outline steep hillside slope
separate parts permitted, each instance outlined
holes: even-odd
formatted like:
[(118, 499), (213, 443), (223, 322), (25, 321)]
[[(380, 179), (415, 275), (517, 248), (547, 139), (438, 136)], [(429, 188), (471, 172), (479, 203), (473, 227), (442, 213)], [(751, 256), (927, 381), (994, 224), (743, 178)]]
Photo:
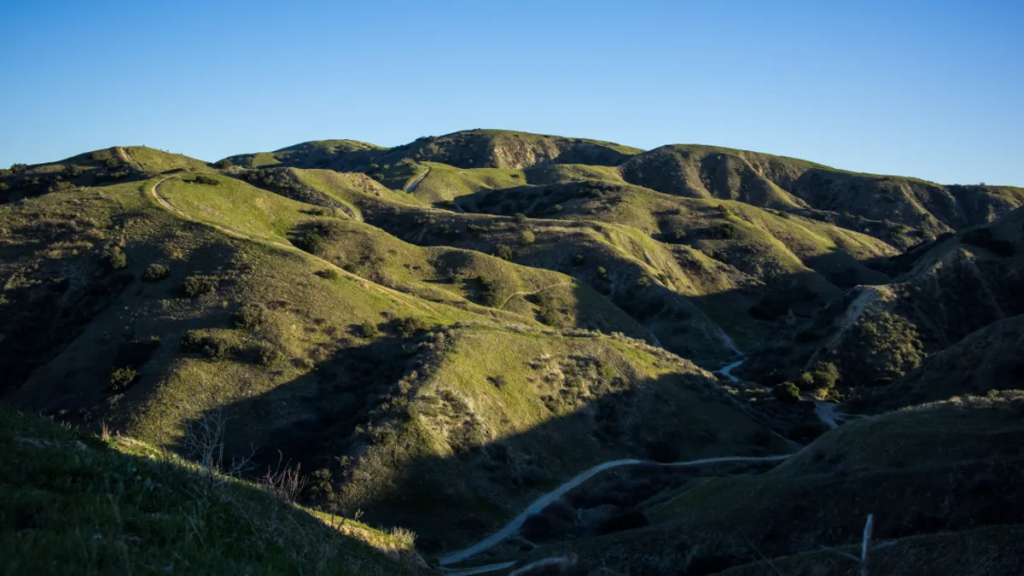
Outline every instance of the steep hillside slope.
[(6, 457), (18, 462), (0, 477), (0, 549), (6, 574), (82, 574), (146, 572), (159, 565), (159, 572), (203, 574), (319, 574), (380, 575), (433, 573), (416, 554), (407, 533), (386, 534), (356, 522), (294, 506), (259, 486), (220, 475), (128, 438), (114, 437), (104, 440), (6, 409), (0, 412), (0, 443)]

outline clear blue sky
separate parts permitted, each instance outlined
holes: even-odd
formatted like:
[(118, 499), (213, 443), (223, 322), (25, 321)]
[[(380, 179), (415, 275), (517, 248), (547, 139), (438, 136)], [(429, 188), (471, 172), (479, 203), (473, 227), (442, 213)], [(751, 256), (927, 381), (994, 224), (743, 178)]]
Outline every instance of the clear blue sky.
[(0, 165), (49, 161), (108, 146), (143, 144), (212, 161), (236, 153), (271, 150), (312, 139), (349, 138), (389, 145), (474, 127), (501, 128), (611, 140), (647, 149), (670, 143), (712, 144), (800, 157), (852, 170), (910, 175), (948, 183), (1024, 183), (1024, 1), (633, 1), (396, 1), (197, 2), (0, 0)]

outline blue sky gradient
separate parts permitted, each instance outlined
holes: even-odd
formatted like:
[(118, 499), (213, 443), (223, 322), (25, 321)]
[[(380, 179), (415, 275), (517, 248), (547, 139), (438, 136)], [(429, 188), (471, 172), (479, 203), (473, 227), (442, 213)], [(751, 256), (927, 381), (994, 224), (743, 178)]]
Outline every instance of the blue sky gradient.
[(710, 144), (798, 157), (856, 171), (915, 176), (941, 182), (1024, 185), (1024, 1), (682, 1), (352, 2), (193, 2), (0, 0), (0, 67), (6, 80), (0, 93), (0, 165), (50, 161), (109, 146), (143, 144), (212, 161), (236, 153), (271, 150), (312, 139), (351, 138), (388, 146), (463, 129), (500, 128), (610, 140), (643, 148), (675, 143)]

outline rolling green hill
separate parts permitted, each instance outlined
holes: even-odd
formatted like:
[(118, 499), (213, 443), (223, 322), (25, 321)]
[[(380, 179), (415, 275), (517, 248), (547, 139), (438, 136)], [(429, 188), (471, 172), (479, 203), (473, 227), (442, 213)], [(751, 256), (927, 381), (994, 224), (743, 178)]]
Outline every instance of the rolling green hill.
[[(145, 147), (112, 147), (57, 162), (0, 170), (0, 398), (7, 404), (84, 430), (74, 433), (12, 412), (5, 413), (3, 442), (32, 465), (0, 488), (32, 498), (8, 502), (2, 544), (26, 571), (40, 567), (32, 552), (90, 531), (84, 518), (112, 500), (99, 521), (112, 539), (62, 552), (60, 563), (87, 573), (148, 564), (174, 547), (149, 515), (167, 515), (168, 528), (196, 521), (180, 558), (200, 571), (223, 561), (226, 572), (430, 573), (411, 543), (426, 557), (451, 552), (497, 530), (535, 500), (604, 462), (632, 462), (574, 489), (468, 565), (575, 553), (583, 570), (599, 565), (626, 573), (748, 573), (758, 558), (808, 572), (821, 561), (820, 546), (853, 546), (867, 512), (878, 511), (879, 537), (898, 541), (884, 556), (896, 566), (929, 549), (972, 550), (970, 542), (1002, 542), (1018, 531), (1017, 489), (992, 490), (1020, 471), (1012, 445), (1019, 411), (1024, 191), (1012, 187), (944, 186), (910, 178), (856, 174), (801, 160), (707, 146), (675, 145), (644, 151), (603, 141), (494, 130), (469, 130), (389, 148), (350, 140), (323, 140), (210, 163)], [(253, 502), (261, 513), (302, 527), (301, 539), (325, 543), (315, 551), (295, 539), (227, 526), (240, 514), (232, 502)], [(108, 480), (119, 466), (159, 468), (167, 498), (157, 507), (146, 487), (113, 488)], [(676, 469), (661, 464), (715, 457), (748, 458), (737, 463)], [(40, 502), (50, 493), (74, 511), (65, 527)], [(211, 441), (221, 469), (240, 478), (210, 480)], [(204, 548), (201, 521), (226, 542)], [(815, 374), (831, 370), (839, 384), (819, 387)], [(285, 504), (273, 479), (291, 479)], [(42, 473), (82, 480), (41, 482)], [(847, 404), (812, 403), (811, 393)], [(100, 443), (88, 433), (114, 432)]]

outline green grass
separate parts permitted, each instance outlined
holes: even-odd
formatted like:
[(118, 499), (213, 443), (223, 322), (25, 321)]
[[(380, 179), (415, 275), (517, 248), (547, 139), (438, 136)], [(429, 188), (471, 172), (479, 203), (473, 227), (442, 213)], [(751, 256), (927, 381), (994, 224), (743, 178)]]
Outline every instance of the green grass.
[(410, 542), (347, 519), (329, 518), (280, 500), (254, 484), (207, 474), (202, 468), (130, 439), (116, 436), (106, 440), (72, 431), (39, 418), (4, 409), (0, 421), (0, 443), (7, 458), (18, 465), (9, 468), (0, 480), (0, 554), (4, 559), (4, 574), (136, 574), (153, 572), (203, 574), (338, 574), (355, 575), (417, 573), (415, 555)]

